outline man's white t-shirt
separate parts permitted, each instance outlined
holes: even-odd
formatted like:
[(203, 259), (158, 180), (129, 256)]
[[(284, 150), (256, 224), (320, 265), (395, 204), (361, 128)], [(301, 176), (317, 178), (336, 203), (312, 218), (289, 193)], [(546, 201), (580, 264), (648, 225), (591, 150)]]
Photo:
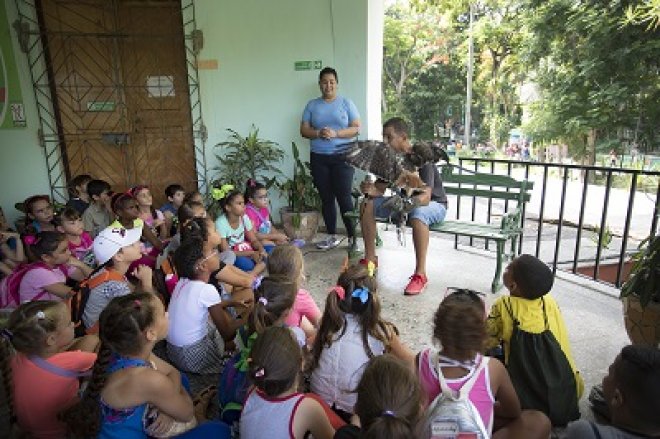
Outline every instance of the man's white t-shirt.
[(208, 321), (210, 317), (208, 308), (221, 303), (221, 297), (215, 287), (203, 281), (193, 280), (182, 278), (178, 282), (173, 292), (168, 309), (169, 319), (169, 328), (167, 340), (170, 344), (181, 347), (190, 345), (199, 341), (208, 334)]

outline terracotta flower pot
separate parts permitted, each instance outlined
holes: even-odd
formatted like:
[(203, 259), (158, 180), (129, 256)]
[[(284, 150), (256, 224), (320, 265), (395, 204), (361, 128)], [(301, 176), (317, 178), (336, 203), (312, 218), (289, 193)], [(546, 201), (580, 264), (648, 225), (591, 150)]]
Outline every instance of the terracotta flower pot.
[(630, 339), (633, 344), (638, 344), (649, 345), (657, 348), (660, 347), (660, 303), (654, 302), (649, 303), (644, 309), (636, 296), (627, 296), (622, 299), (623, 305), (625, 327)]

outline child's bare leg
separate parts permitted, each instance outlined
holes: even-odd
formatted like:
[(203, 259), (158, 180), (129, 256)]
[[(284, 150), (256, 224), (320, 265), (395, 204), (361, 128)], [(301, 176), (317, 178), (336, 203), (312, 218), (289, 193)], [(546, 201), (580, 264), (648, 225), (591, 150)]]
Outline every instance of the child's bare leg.
[(245, 287), (251, 287), (254, 279), (254, 275), (243, 271), (236, 267), (232, 265), (227, 265), (217, 274), (216, 279), (221, 282), (236, 286)]
[(248, 272), (253, 276), (256, 276), (260, 274), (266, 269), (266, 265), (264, 261), (257, 263), (252, 271)]

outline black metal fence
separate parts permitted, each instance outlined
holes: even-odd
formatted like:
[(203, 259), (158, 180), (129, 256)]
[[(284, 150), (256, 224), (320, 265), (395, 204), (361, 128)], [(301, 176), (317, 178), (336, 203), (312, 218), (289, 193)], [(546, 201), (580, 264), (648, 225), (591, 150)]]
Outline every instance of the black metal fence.
[[(559, 269), (586, 276), (594, 280), (611, 283), (618, 287), (625, 281), (626, 270), (631, 254), (635, 252), (637, 245), (647, 237), (658, 233), (658, 222), (660, 215), (660, 172), (606, 167), (477, 158), (458, 158), (459, 172), (485, 172), (508, 175), (520, 179), (534, 180), (535, 186), (531, 201), (523, 207), (523, 231), (517, 251), (533, 254), (551, 265), (554, 273)], [(508, 211), (508, 201), (503, 201), (501, 205), (492, 200), (479, 200), (474, 197), (460, 197), (450, 201), (449, 214), (456, 218), (482, 221), (483, 216), (488, 223), (499, 214)], [(615, 260), (615, 275), (608, 280), (603, 274), (605, 262)], [(461, 243), (488, 248), (488, 243), (476, 238), (461, 238)]]

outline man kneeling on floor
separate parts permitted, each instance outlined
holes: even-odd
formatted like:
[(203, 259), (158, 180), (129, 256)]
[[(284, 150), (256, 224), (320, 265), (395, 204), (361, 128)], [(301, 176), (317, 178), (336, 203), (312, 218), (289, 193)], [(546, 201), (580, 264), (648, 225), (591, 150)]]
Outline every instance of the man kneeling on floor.
[[(427, 163), (418, 169), (419, 176), (425, 185), (421, 194), (415, 196), (417, 207), (410, 212), (408, 217), (412, 230), (416, 261), (415, 271), (404, 291), (405, 295), (416, 295), (422, 293), (428, 282), (426, 274), (426, 260), (429, 241), (429, 225), (443, 221), (445, 217), (447, 208), (447, 199), (440, 175), (435, 164)], [(365, 194), (366, 198), (361, 210), (361, 220), (365, 251), (365, 257), (362, 263), (376, 262), (375, 250), (376, 226), (375, 218), (390, 218), (391, 211), (384, 203), (389, 199), (383, 195), (388, 184), (384, 181), (379, 180), (374, 183), (365, 181), (361, 185), (361, 191)], [(386, 121), (383, 127), (383, 137), (385, 142), (396, 151), (408, 154), (412, 151), (408, 127), (403, 119), (396, 117)]]

